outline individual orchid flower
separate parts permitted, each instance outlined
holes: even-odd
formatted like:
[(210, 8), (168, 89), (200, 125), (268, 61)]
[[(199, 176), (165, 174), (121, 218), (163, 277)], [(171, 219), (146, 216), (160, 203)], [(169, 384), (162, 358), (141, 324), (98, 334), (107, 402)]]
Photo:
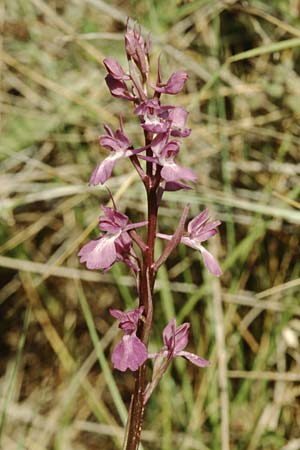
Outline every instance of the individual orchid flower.
[(104, 127), (107, 133), (106, 135), (101, 135), (99, 141), (101, 145), (111, 151), (111, 154), (106, 158), (99, 164), (97, 165), (92, 174), (89, 183), (94, 186), (100, 184), (104, 184), (111, 175), (113, 169), (115, 165), (118, 160), (124, 158), (129, 157), (137, 153), (141, 152), (144, 148), (138, 149), (133, 149), (132, 144), (128, 137), (124, 134), (122, 123), (120, 119), (120, 128), (115, 133), (106, 125)]
[(148, 354), (148, 358), (154, 360), (153, 374), (151, 382), (146, 386), (144, 397), (144, 403), (146, 404), (155, 388), (163, 376), (174, 357), (183, 357), (191, 362), (195, 365), (202, 368), (210, 366), (210, 362), (193, 353), (184, 350), (188, 343), (188, 336), (190, 327), (190, 323), (185, 323), (176, 328), (176, 319), (172, 318), (163, 331), (163, 340), (164, 346), (159, 352), (152, 354)]
[(197, 177), (194, 172), (190, 169), (182, 167), (177, 165), (174, 160), (179, 151), (179, 143), (175, 141), (170, 141), (163, 149), (159, 158), (158, 159), (158, 163), (162, 166), (161, 175), (164, 180), (168, 182), (179, 182), (180, 180), (191, 181), (196, 181)]
[(157, 86), (155, 86), (151, 85), (155, 91), (161, 93), (174, 95), (179, 93), (183, 88), (186, 81), (187, 81), (188, 77), (187, 73), (183, 71), (177, 71), (173, 73), (165, 84), (161, 84)]
[(180, 182), (180, 180), (191, 181), (196, 181), (197, 177), (193, 171), (187, 168), (182, 167), (177, 165), (175, 161), (175, 156), (179, 153), (180, 145), (178, 141), (168, 141), (169, 133), (160, 134), (153, 139), (151, 146), (151, 148), (156, 159), (156, 163), (162, 166), (161, 173), (161, 177), (167, 182)]
[(185, 351), (184, 350), (188, 343), (188, 338), (190, 327), (190, 323), (184, 323), (176, 328), (176, 319), (173, 317), (163, 331), (163, 336), (164, 348), (162, 352), (163, 356), (169, 359), (180, 356), (186, 358), (191, 362), (199, 367), (206, 367), (210, 365), (210, 362), (200, 357), (193, 353)]
[(136, 107), (134, 112), (139, 116), (141, 121), (141, 125), (143, 129), (152, 133), (158, 134), (167, 132), (170, 127), (170, 122), (168, 119), (168, 111), (162, 108), (160, 104), (158, 99), (154, 98), (141, 103)]
[(188, 113), (183, 107), (176, 107), (168, 105), (161, 106), (158, 99), (155, 98), (141, 103), (135, 108), (135, 112), (140, 118), (142, 122), (141, 126), (147, 131), (157, 134), (167, 132), (169, 129), (171, 135), (177, 137), (188, 137), (191, 132), (191, 128), (186, 128), (186, 124)]
[(145, 345), (136, 335), (139, 320), (140, 320), (144, 311), (144, 306), (139, 307), (139, 308), (126, 312), (116, 309), (110, 309), (110, 314), (119, 321), (119, 328), (124, 332), (124, 336), (114, 349), (112, 355), (112, 361), (114, 368), (124, 372), (128, 369), (135, 371), (145, 362), (148, 357), (148, 353)]
[[(210, 210), (206, 209), (189, 222), (188, 227), (188, 235), (181, 237), (181, 242), (190, 247), (194, 249), (199, 250), (204, 260), (204, 264), (207, 268), (213, 275), (219, 276), (223, 273), (217, 261), (214, 257), (201, 243), (205, 241), (211, 237), (217, 234), (217, 228), (221, 223), (219, 220), (209, 221), (209, 211)], [(173, 237), (165, 234), (158, 233), (157, 236), (164, 239), (171, 240)]]
[(105, 234), (101, 234), (98, 239), (90, 241), (82, 247), (79, 253), (81, 263), (86, 263), (86, 267), (91, 270), (96, 269), (101, 269), (106, 271), (117, 261), (122, 261), (126, 263), (137, 271), (138, 269), (132, 262), (130, 258), (131, 254), (130, 253), (133, 243), (128, 231), (132, 230), (135, 228), (143, 226), (148, 222), (130, 223), (126, 215), (108, 207), (102, 206), (105, 215), (99, 218), (99, 229), (105, 232)]

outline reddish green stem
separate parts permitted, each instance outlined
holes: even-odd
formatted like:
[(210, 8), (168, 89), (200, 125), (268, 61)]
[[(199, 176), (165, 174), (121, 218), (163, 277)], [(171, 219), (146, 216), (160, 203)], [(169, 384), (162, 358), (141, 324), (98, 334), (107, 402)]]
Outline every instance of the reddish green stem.
[[(152, 323), (153, 313), (152, 297), (155, 278), (155, 273), (153, 269), (154, 259), (154, 252), (157, 222), (158, 208), (157, 191), (157, 187), (159, 183), (152, 174), (153, 170), (152, 163), (148, 163), (147, 172), (151, 183), (145, 185), (147, 196), (148, 218), (148, 228), (147, 247), (143, 252), (143, 258), (141, 271), (139, 275), (139, 305), (144, 307), (144, 311), (146, 318), (145, 322), (140, 327), (137, 333), (147, 347), (149, 340)], [(141, 437), (141, 433), (144, 414), (144, 395), (147, 383), (146, 376), (146, 363), (144, 363), (135, 374), (135, 384), (130, 411), (129, 410), (127, 439), (125, 446), (125, 450), (138, 450)], [(150, 137), (145, 135), (146, 144), (150, 141)]]

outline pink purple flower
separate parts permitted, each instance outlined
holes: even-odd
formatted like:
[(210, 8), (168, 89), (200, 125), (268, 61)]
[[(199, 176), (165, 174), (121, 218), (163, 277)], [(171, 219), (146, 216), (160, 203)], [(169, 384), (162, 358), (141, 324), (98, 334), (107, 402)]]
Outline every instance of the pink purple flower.
[(184, 323), (176, 328), (176, 319), (173, 317), (163, 331), (163, 340), (164, 346), (162, 350), (158, 353), (149, 355), (148, 358), (155, 358), (159, 356), (165, 357), (170, 361), (172, 358), (180, 356), (186, 358), (191, 362), (199, 367), (206, 367), (210, 365), (210, 362), (200, 357), (193, 353), (184, 350), (188, 343), (188, 338), (190, 327), (190, 323)]
[(170, 122), (168, 119), (168, 111), (162, 108), (158, 100), (159, 99), (154, 98), (143, 102), (135, 108), (135, 113), (140, 117), (141, 121), (141, 125), (145, 130), (155, 134), (160, 133), (165, 133), (170, 127)]
[(82, 247), (79, 253), (81, 263), (86, 263), (86, 267), (89, 269), (98, 269), (107, 270), (117, 261), (122, 261), (129, 265), (132, 268), (137, 271), (138, 267), (134, 263), (130, 257), (133, 243), (128, 231), (138, 227), (144, 226), (148, 222), (130, 223), (126, 215), (108, 207), (102, 206), (105, 215), (99, 218), (99, 230), (106, 232), (100, 235), (98, 239), (90, 241)]
[[(190, 247), (194, 249), (199, 250), (203, 258), (204, 263), (207, 268), (213, 275), (219, 276), (223, 273), (217, 261), (214, 257), (201, 243), (205, 241), (211, 237), (217, 234), (217, 228), (221, 223), (219, 220), (209, 221), (209, 213), (208, 209), (206, 209), (189, 222), (188, 227), (188, 231), (187, 235), (181, 238), (181, 242)], [(172, 236), (167, 235), (159, 233), (158, 232), (157, 236), (164, 239), (171, 240)]]
[(135, 112), (140, 118), (142, 122), (141, 126), (147, 131), (157, 134), (169, 131), (172, 136), (179, 137), (185, 137), (189, 136), (191, 132), (191, 128), (186, 128), (186, 124), (188, 113), (183, 107), (178, 107), (167, 105), (161, 106), (158, 99), (154, 98), (143, 102), (135, 108)]
[(96, 185), (105, 183), (110, 176), (115, 165), (118, 160), (124, 158), (129, 157), (133, 155), (142, 151), (144, 149), (133, 149), (132, 144), (128, 137), (125, 135), (121, 121), (120, 122), (120, 128), (115, 133), (106, 125), (104, 127), (107, 133), (106, 135), (101, 135), (99, 140), (100, 144), (111, 152), (109, 156), (103, 160), (100, 164), (97, 165), (92, 174), (89, 183), (92, 185)]
[(144, 309), (143, 305), (139, 308), (126, 312), (116, 309), (110, 309), (110, 314), (120, 322), (119, 327), (124, 332), (124, 336), (114, 349), (112, 355), (112, 361), (114, 368), (124, 372), (128, 369), (135, 371), (145, 362), (148, 357), (147, 349), (144, 344), (136, 335), (138, 323), (142, 316)]
[(196, 181), (197, 177), (195, 173), (191, 170), (187, 168), (182, 167), (176, 164), (175, 158), (179, 152), (180, 147), (180, 143), (177, 141), (168, 141), (169, 133), (157, 135), (152, 142), (151, 147), (154, 157), (156, 157), (156, 163), (162, 166), (161, 173), (161, 177), (167, 182), (180, 182), (180, 180), (191, 181)]

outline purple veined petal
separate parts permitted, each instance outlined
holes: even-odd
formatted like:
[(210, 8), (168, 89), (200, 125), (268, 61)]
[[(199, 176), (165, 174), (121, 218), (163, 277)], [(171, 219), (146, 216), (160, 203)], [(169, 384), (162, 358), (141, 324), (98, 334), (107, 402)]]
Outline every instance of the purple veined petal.
[(90, 178), (89, 183), (90, 185), (95, 186), (99, 184), (104, 184), (110, 177), (115, 164), (119, 157), (118, 155), (114, 154), (115, 155), (111, 155), (105, 159), (99, 164), (97, 165), (92, 174)]
[(165, 146), (162, 149), (160, 153), (160, 155), (162, 158), (169, 159), (174, 159), (177, 154), (179, 153), (180, 147), (180, 143), (177, 141), (169, 141), (171, 142), (167, 142)]
[(116, 79), (111, 75), (109, 73), (105, 78), (106, 83), (111, 93), (114, 97), (121, 98), (132, 101), (136, 100), (135, 99), (135, 97), (131, 95), (124, 81)]
[(157, 92), (168, 94), (173, 94), (171, 95), (177, 94), (182, 90), (186, 81), (188, 77), (187, 73), (183, 71), (178, 71), (174, 73), (170, 76), (170, 77), (166, 83), (160, 86), (154, 86), (151, 84), (152, 88)]
[(113, 351), (112, 356), (113, 367), (123, 372), (129, 369), (132, 371), (136, 371), (146, 360), (148, 357), (147, 349), (141, 340), (134, 334), (128, 334), (123, 336), (122, 340), (117, 344)]
[(102, 205), (101, 207), (104, 212), (104, 216), (100, 216), (99, 221), (99, 230), (107, 231), (113, 234), (120, 234), (120, 230), (122, 232), (128, 223), (129, 219), (127, 215), (116, 210), (112, 208)]
[(214, 236), (218, 232), (217, 228), (221, 223), (221, 221), (217, 220), (213, 221), (208, 221), (205, 223), (201, 225), (194, 227), (193, 231), (191, 234), (192, 237), (198, 240), (198, 242), (202, 242), (208, 239), (212, 236)]
[(185, 128), (185, 126), (187, 119), (189, 113), (183, 108), (181, 107), (175, 107), (170, 109), (169, 116), (169, 120), (171, 120), (171, 135), (176, 137), (180, 137), (184, 138), (189, 136), (191, 133), (191, 128)]
[(170, 353), (174, 353), (173, 352), (175, 348), (175, 337), (176, 323), (176, 319), (174, 318), (170, 320), (170, 321), (166, 326), (163, 331), (163, 340), (164, 344), (167, 348)]
[(184, 128), (189, 114), (187, 110), (186, 110), (182, 107), (175, 107), (171, 109), (170, 108), (169, 117), (169, 118), (172, 122), (172, 127), (182, 129)]
[(112, 316), (120, 321), (121, 321), (123, 317), (124, 318), (125, 313), (121, 310), (113, 308), (110, 308), (109, 311)]
[(103, 62), (107, 70), (112, 77), (119, 80), (129, 80), (130, 76), (126, 74), (120, 64), (113, 58), (104, 58)]
[(177, 182), (164, 182), (164, 187), (162, 188), (166, 191), (177, 191), (182, 189), (186, 190), (190, 190), (193, 189), (189, 186), (184, 184), (185, 183)]
[(115, 242), (116, 246), (118, 246), (118, 250), (120, 251), (120, 246), (122, 249), (122, 253), (126, 252), (129, 253), (131, 249), (133, 241), (129, 234), (125, 231), (123, 230), (119, 237), (117, 238)]
[(161, 171), (161, 177), (167, 182), (174, 182), (178, 181), (182, 178), (181, 175), (180, 171), (180, 167), (175, 164), (177, 163), (171, 162), (167, 162), (169, 163), (164, 163), (164, 164)]
[(101, 135), (99, 141), (102, 146), (108, 149), (117, 153), (121, 153), (123, 156), (123, 152), (128, 149), (132, 145), (129, 139), (119, 130), (117, 130), (114, 137), (112, 137), (108, 135)]
[(181, 239), (181, 243), (182, 243), (196, 250), (200, 250), (200, 244), (196, 240), (191, 238), (187, 236), (183, 236)]
[(144, 306), (141, 306), (133, 310), (128, 311), (126, 314), (129, 320), (132, 321), (137, 327), (138, 322), (142, 315), (144, 311)]
[(183, 236), (181, 239), (181, 243), (182, 243), (196, 250), (200, 251), (204, 261), (204, 264), (209, 271), (214, 275), (218, 276), (222, 275), (222, 271), (217, 261), (210, 252), (209, 252), (201, 245), (199, 241), (195, 238), (194, 239), (187, 236)]
[(159, 157), (161, 154), (161, 153), (167, 144), (168, 143), (169, 133), (169, 128), (166, 132), (159, 134), (152, 140), (151, 144), (151, 148), (155, 156)]
[(197, 229), (201, 226), (208, 220), (209, 215), (209, 211), (206, 207), (206, 209), (189, 222), (188, 227), (188, 232), (191, 234), (193, 234), (195, 229)]
[(116, 239), (115, 244), (117, 255), (116, 261), (124, 262), (126, 264), (137, 273), (140, 270), (138, 266), (135, 262), (131, 260), (131, 254), (133, 243), (133, 242), (129, 234), (125, 231), (126, 232), (122, 232), (118, 239)]
[(164, 162), (163, 167), (161, 173), (162, 178), (166, 181), (169, 182), (176, 182), (180, 180), (192, 181), (196, 181), (197, 177), (192, 170), (178, 166), (174, 161), (169, 161), (171, 162), (166, 161), (168, 162)]
[(175, 332), (175, 345), (174, 354), (176, 354), (181, 351), (187, 346), (188, 342), (189, 335), (190, 323), (184, 323), (178, 327)]
[(119, 327), (125, 332), (128, 334), (131, 334), (136, 331), (138, 323), (144, 311), (144, 308), (145, 307), (141, 306), (137, 308), (136, 309), (125, 312), (122, 311), (117, 309), (110, 309), (110, 314), (114, 317), (118, 319), (120, 323)]
[(122, 130), (118, 129), (117, 129), (115, 133), (115, 137), (118, 142), (119, 142), (120, 146), (121, 149), (125, 150), (132, 146), (132, 143)]
[(204, 224), (203, 224), (202, 228), (202, 232), (207, 232), (213, 229), (216, 229), (222, 222), (219, 220), (213, 220), (208, 222)]
[(199, 234), (199, 235), (194, 236), (194, 239), (198, 241), (197, 242), (201, 243), (204, 242), (210, 238), (216, 235), (219, 232), (215, 229), (213, 229), (211, 230), (202, 232), (202, 230)]
[(181, 169), (182, 179), (185, 180), (194, 182), (197, 181), (197, 175), (191, 169), (183, 167), (181, 167)]
[(217, 261), (212, 254), (205, 249), (201, 244), (199, 248), (199, 249), (202, 255), (204, 262), (205, 265), (210, 272), (214, 275), (218, 276), (222, 275), (222, 271)]
[(181, 351), (175, 354), (177, 355), (174, 356), (181, 356), (187, 359), (195, 365), (199, 367), (206, 367), (210, 366), (210, 362), (192, 353), (185, 351)]
[(88, 269), (105, 269), (111, 266), (115, 262), (116, 258), (116, 251), (114, 242), (117, 236), (112, 236), (103, 235), (99, 239), (91, 241), (82, 247), (82, 248), (78, 254), (80, 257), (80, 261), (81, 263), (85, 262)]

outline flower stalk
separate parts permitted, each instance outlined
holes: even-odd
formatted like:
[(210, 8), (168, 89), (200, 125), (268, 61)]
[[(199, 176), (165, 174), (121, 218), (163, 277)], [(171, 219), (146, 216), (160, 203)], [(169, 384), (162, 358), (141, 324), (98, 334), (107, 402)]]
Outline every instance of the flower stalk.
[[(113, 201), (113, 208), (102, 206), (103, 214), (99, 219), (99, 237), (85, 244), (79, 252), (80, 261), (92, 270), (99, 269), (106, 273), (116, 261), (126, 263), (134, 274), (137, 284), (139, 302), (136, 308), (127, 312), (117, 309), (110, 309), (111, 315), (118, 320), (123, 336), (112, 352), (112, 362), (115, 369), (122, 371), (132, 370), (135, 381), (134, 388), (131, 398), (123, 450), (138, 450), (143, 422), (145, 406), (154, 390), (174, 358), (179, 356), (183, 357), (199, 367), (207, 367), (209, 362), (190, 352), (184, 350), (188, 343), (189, 322), (176, 327), (175, 318), (170, 321), (163, 330), (163, 348), (152, 355), (148, 351), (154, 315), (153, 294), (156, 275), (159, 268), (169, 257), (179, 244), (184, 244), (200, 252), (207, 268), (213, 274), (218, 276), (222, 273), (219, 264), (202, 244), (216, 234), (220, 221), (209, 221), (209, 213), (206, 209), (189, 222), (186, 232), (185, 227), (189, 212), (189, 204), (185, 206), (175, 232), (170, 235), (158, 231), (158, 219), (159, 207), (165, 191), (190, 190), (190, 185), (185, 183), (195, 182), (198, 176), (191, 170), (177, 164), (177, 156), (180, 151), (181, 139), (189, 136), (192, 130), (186, 127), (188, 113), (184, 108), (161, 103), (161, 95), (177, 95), (184, 87), (189, 76), (183, 71), (177, 71), (170, 75), (167, 81), (163, 82), (160, 58), (155, 85), (150, 80), (150, 39), (142, 37), (140, 28), (135, 24), (132, 28), (128, 20), (125, 38), (125, 48), (129, 67), (128, 74), (114, 58), (106, 58), (103, 62), (108, 73), (105, 79), (112, 96), (130, 102), (134, 107), (134, 114), (138, 117), (145, 142), (143, 147), (136, 149), (126, 133), (122, 118), (120, 118), (120, 128), (114, 132), (108, 125), (104, 126), (106, 133), (100, 136), (100, 144), (111, 153), (95, 167), (89, 182), (94, 186), (105, 183), (112, 175), (115, 165), (124, 158), (128, 158), (137, 172), (144, 186), (147, 200), (147, 220), (136, 223), (132, 223), (127, 215), (119, 211)], [(169, 241), (161, 254), (155, 261), (155, 242), (157, 238)], [(151, 380), (148, 379), (148, 360), (154, 360)], [(146, 239), (136, 230), (147, 226)]]

